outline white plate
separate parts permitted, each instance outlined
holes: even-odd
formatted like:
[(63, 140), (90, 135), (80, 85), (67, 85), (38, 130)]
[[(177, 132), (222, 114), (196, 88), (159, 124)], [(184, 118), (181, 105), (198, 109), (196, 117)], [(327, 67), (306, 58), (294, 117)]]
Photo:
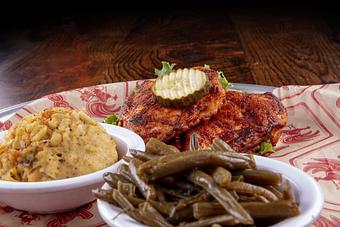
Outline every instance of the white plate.
[[(283, 162), (268, 158), (257, 156), (255, 158), (258, 169), (265, 169), (280, 173), (282, 174), (283, 178), (289, 180), (291, 184), (298, 202), (301, 214), (295, 217), (286, 219), (274, 225), (276, 227), (301, 227), (310, 225), (319, 215), (323, 207), (323, 194), (319, 186), (313, 178), (299, 169), (296, 168)], [(145, 226), (136, 221), (124, 213), (119, 213), (122, 211), (120, 208), (113, 206), (106, 202), (98, 199), (97, 203), (98, 209), (101, 216), (108, 225), (118, 227), (138, 227)], [(104, 184), (103, 188), (109, 188), (108, 184)]]
[[(104, 182), (102, 177), (105, 172), (114, 171), (120, 164), (123, 160), (120, 159), (128, 152), (128, 149), (135, 149), (144, 150), (145, 148), (144, 142), (140, 136), (127, 129), (116, 126), (105, 124), (101, 124), (110, 135), (115, 139), (117, 146), (118, 156), (120, 160), (111, 166), (93, 173), (77, 177), (60, 180), (41, 182), (13, 182), (0, 180), (0, 201), (14, 208), (35, 213), (52, 213), (66, 211), (80, 206), (94, 200), (91, 190), (100, 187)], [(6, 132), (0, 132), (0, 141), (1, 143)]]

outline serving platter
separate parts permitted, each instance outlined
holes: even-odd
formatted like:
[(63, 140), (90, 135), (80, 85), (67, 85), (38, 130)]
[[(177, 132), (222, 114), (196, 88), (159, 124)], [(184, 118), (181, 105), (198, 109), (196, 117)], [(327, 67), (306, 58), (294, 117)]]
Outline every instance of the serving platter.
[[(272, 154), (270, 158), (282, 161), (292, 166), (297, 167), (316, 179), (324, 192), (324, 207), (318, 219), (314, 222), (314, 226), (340, 226), (340, 204), (340, 183), (339, 179), (340, 135), (340, 84), (331, 84), (308, 86), (286, 86), (277, 88), (258, 85), (240, 84), (234, 84), (234, 89), (240, 89), (249, 93), (256, 93), (271, 92), (279, 98), (288, 111), (289, 120), (276, 147), (276, 153)], [(85, 108), (87, 112), (99, 122), (112, 113), (119, 113), (121, 106), (129, 95), (141, 81), (131, 81), (81, 88), (46, 96), (40, 99), (20, 104), (0, 110), (0, 131), (21, 119), (24, 115), (37, 112), (52, 106), (69, 106), (75, 108)], [(0, 225), (9, 226), (19, 226), (27, 224), (43, 226), (53, 226), (57, 225), (72, 226), (101, 226), (105, 224), (97, 211), (96, 203), (92, 203), (65, 214), (43, 215), (34, 216), (8, 207), (0, 202)], [(6, 119), (8, 124), (2, 124)]]
[[(276, 87), (259, 85), (249, 84), (237, 83), (233, 83), (233, 89), (240, 90), (251, 93), (257, 93), (272, 92), (275, 88)], [(35, 100), (32, 100), (8, 107), (1, 109), (0, 110), (0, 122), (4, 122), (6, 120), (15, 113), (23, 107), (33, 102)]]

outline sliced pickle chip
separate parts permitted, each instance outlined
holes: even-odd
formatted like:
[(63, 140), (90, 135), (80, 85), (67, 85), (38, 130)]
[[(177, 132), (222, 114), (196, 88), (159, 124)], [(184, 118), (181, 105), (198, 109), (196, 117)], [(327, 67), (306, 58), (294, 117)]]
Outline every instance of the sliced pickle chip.
[(200, 99), (209, 93), (210, 83), (209, 79), (205, 73), (199, 70), (195, 69), (189, 69), (185, 68), (183, 69), (179, 69), (168, 74), (157, 78), (152, 88), (153, 95), (160, 104), (164, 106), (171, 107), (186, 107)]

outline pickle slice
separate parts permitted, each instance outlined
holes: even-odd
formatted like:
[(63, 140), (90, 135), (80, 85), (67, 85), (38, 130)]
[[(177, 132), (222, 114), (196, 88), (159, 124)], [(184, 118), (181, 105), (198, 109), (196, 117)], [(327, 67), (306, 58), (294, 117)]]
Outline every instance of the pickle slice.
[(156, 79), (155, 83), (152, 88), (153, 95), (160, 104), (167, 107), (186, 107), (200, 99), (209, 93), (210, 83), (208, 76), (203, 72), (199, 70), (195, 69), (189, 69), (185, 68), (183, 69), (179, 69)]

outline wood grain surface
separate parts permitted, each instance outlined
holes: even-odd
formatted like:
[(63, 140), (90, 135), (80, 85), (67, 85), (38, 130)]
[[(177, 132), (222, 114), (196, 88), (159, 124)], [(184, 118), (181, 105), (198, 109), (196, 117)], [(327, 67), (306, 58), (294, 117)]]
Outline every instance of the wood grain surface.
[(183, 9), (165, 10), (159, 9), (141, 10), (137, 9), (102, 13), (69, 14), (58, 17), (58, 20), (48, 21), (41, 20), (37, 23), (4, 29), (0, 36), (0, 108), (35, 99), (47, 94), (90, 85), (149, 78), (154, 78), (153, 70), (160, 65), (161, 59), (176, 63), (178, 67), (188, 67), (196, 65), (208, 64), (217, 69), (224, 71), (230, 81), (234, 82), (278, 86), (292, 84), (299, 84), (303, 85), (340, 82), (340, 51), (339, 24), (334, 20), (312, 10), (302, 13), (298, 10), (293, 10), (280, 7), (275, 8), (214, 7), (210, 8), (199, 7), (191, 9)]

